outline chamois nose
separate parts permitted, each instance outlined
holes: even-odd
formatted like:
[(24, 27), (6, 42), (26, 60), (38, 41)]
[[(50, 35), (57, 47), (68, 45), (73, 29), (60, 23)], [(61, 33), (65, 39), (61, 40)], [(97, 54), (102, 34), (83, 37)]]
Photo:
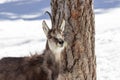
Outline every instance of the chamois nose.
[(63, 40), (59, 40), (59, 44), (63, 45), (64, 41)]

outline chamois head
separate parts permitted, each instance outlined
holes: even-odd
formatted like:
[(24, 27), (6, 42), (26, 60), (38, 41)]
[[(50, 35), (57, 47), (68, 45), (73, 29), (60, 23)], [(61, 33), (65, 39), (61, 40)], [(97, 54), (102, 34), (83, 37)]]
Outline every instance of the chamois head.
[(65, 40), (64, 39), (63, 31), (64, 31), (65, 24), (65, 20), (63, 20), (61, 25), (59, 29), (54, 28), (50, 29), (49, 28), (47, 25), (45, 21), (43, 21), (42, 26), (43, 26), (43, 30), (47, 38), (49, 49), (54, 53), (56, 57), (59, 57), (57, 58), (58, 60), (60, 56), (59, 56), (61, 52), (61, 50), (62, 52), (66, 45), (67, 45)]

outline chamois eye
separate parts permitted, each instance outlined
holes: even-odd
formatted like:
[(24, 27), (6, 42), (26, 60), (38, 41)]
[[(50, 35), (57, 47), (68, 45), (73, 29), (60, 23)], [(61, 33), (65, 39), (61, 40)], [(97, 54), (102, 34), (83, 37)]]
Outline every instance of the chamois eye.
[(63, 44), (65, 42), (62, 40), (58, 42), (60, 43), (58, 44)]
[(64, 42), (63, 40), (59, 40), (58, 43), (62, 45)]

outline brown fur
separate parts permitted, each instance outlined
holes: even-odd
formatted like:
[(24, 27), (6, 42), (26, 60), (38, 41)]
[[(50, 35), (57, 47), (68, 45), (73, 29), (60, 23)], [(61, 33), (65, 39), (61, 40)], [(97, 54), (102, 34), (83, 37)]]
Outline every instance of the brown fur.
[(56, 80), (58, 75), (59, 70), (58, 65), (58, 64), (55, 60), (55, 58), (51, 51), (49, 50), (46, 51), (46, 49), (42, 55), (34, 55), (30, 57), (17, 57), (19, 58), (13, 57), (6, 57), (0, 60), (0, 80)]

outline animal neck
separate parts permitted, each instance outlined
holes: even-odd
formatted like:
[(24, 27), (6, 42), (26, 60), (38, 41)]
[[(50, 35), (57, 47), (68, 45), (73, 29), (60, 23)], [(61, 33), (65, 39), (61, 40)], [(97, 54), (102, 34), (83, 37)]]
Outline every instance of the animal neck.
[(55, 60), (58, 64), (61, 60), (61, 52), (57, 53), (59, 52), (55, 52), (53, 53), (55, 56)]
[(59, 63), (60, 63), (61, 57), (61, 51), (58, 51), (57, 49), (53, 51), (49, 48), (48, 42), (47, 40), (46, 46), (46, 50), (51, 52), (54, 56), (56, 62)]

